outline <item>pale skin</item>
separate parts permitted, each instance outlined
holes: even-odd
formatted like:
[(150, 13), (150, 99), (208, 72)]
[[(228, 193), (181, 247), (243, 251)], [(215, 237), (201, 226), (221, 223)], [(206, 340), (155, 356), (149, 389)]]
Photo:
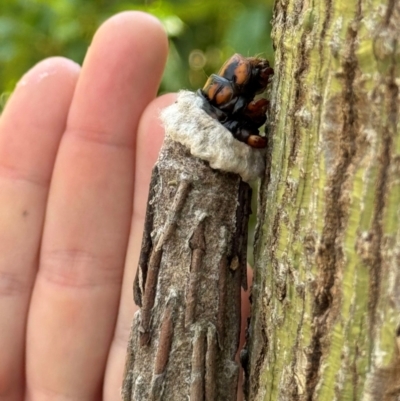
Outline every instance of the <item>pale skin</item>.
[[(132, 285), (139, 254), (150, 174), (164, 135), (158, 116), (160, 110), (175, 101), (174, 93), (155, 98), (168, 53), (167, 37), (161, 25), (154, 17), (138, 12), (126, 12), (110, 18), (97, 30), (82, 67), (67, 59), (58, 57), (45, 60), (35, 66), (22, 77), (0, 118), (0, 401), (95, 400), (119, 401), (128, 336), (135, 307), (132, 294)], [(244, 303), (244, 322), (249, 306)]]

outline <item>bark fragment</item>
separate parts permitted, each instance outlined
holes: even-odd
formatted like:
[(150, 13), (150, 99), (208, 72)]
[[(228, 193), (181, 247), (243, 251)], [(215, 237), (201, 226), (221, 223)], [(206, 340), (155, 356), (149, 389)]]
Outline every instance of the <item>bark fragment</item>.
[(247, 227), (250, 210), (251, 188), (236, 174), (212, 169), (207, 162), (191, 155), (185, 146), (173, 140), (167, 135), (154, 170), (151, 184), (139, 270), (135, 283), (135, 298), (142, 304), (134, 319), (129, 346), (127, 363), (122, 393), (125, 401), (159, 401), (172, 401), (188, 399), (201, 401), (236, 400), (239, 367), (235, 360), (239, 342), (240, 324), (241, 286), (245, 284)]

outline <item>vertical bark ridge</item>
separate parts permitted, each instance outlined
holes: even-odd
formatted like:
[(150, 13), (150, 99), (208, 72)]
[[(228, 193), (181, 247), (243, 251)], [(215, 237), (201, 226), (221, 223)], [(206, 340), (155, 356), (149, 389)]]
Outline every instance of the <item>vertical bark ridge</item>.
[(157, 282), (159, 271), (163, 250), (162, 248), (158, 250), (153, 249), (148, 266), (148, 271), (144, 294), (143, 295), (141, 313), (141, 340), (140, 342), (142, 346), (148, 344), (150, 340), (150, 327), (151, 311), (154, 305), (156, 293)]
[(188, 327), (195, 321), (196, 305), (198, 301), (197, 292), (200, 282), (201, 277), (202, 260), (206, 247), (204, 235), (204, 223), (202, 220), (197, 227), (189, 243), (192, 251), (192, 255), (190, 269), (190, 275), (188, 287), (188, 291), (186, 301), (185, 326)]
[[(149, 261), (152, 249), (152, 242), (151, 233), (153, 229), (153, 208), (151, 203), (148, 203), (146, 210), (143, 235), (139, 260), (138, 267), (134, 281), (134, 301), (138, 306), (142, 306), (142, 297), (146, 281), (148, 268), (148, 261)], [(157, 167), (154, 167), (152, 173), (150, 188), (154, 189), (156, 184), (158, 174)], [(154, 196), (154, 194), (149, 194), (150, 197)]]
[(141, 327), (142, 331), (141, 336), (141, 345), (147, 345), (150, 340), (149, 328), (151, 316), (151, 309), (153, 308), (156, 294), (156, 290), (160, 264), (163, 252), (163, 245), (169, 240), (173, 234), (179, 217), (179, 214), (183, 207), (190, 189), (191, 184), (187, 179), (180, 182), (171, 208), (168, 214), (166, 223), (161, 231), (159, 236), (156, 240), (156, 244), (150, 256), (148, 271), (148, 275), (145, 286), (145, 291), (143, 297), (143, 304), (141, 312)]
[(205, 359), (205, 401), (215, 401), (217, 396), (217, 385), (216, 381), (217, 373), (216, 375), (217, 363), (217, 351), (218, 345), (217, 336), (217, 332), (214, 326), (210, 325), (207, 330), (207, 347)]
[(183, 179), (185, 180), (181, 181), (178, 188), (170, 211), (167, 218), (167, 221), (156, 244), (156, 250), (160, 250), (169, 239), (170, 239), (174, 232), (176, 227), (176, 224), (179, 218), (179, 215), (185, 203), (187, 197), (190, 191), (191, 183), (188, 179)]
[(158, 345), (155, 360), (154, 370), (150, 394), (150, 401), (161, 401), (164, 387), (164, 379), (172, 344), (174, 331), (174, 325), (173, 316), (175, 307), (177, 300), (177, 294), (172, 290), (162, 317)]
[(192, 354), (191, 373), (190, 396), (190, 401), (204, 401), (205, 381), (205, 334), (201, 326), (197, 326), (194, 328), (193, 347)]

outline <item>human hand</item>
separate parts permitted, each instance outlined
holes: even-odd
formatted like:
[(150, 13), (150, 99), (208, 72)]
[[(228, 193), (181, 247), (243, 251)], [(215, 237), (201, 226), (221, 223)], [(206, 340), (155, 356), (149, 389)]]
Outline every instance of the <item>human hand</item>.
[(146, 13), (128, 12), (113, 16), (98, 29), (82, 67), (64, 58), (51, 58), (36, 65), (19, 82), (0, 119), (0, 378), (0, 397), (1, 401), (38, 400), (119, 400), (128, 338), (134, 310), (132, 286), (139, 253), (151, 170), (162, 142), (163, 131), (158, 119), (159, 110), (173, 102), (176, 95), (166, 95), (154, 100), (167, 56), (167, 38), (159, 22)]

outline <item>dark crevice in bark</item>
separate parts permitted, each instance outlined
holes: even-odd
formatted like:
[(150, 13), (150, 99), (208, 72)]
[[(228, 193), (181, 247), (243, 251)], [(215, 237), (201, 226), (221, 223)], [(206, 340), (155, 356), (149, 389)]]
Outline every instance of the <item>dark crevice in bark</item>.
[[(250, 364), (251, 363), (250, 356), (251, 349), (249, 349), (249, 332), (254, 321), (248, 320), (246, 335), (246, 346), (241, 353), (241, 361), (245, 375), (245, 381), (243, 389), (245, 397), (245, 399), (248, 399), (250, 393), (255, 394), (258, 390), (260, 383), (259, 377), (268, 349), (268, 340), (266, 328), (266, 323), (263, 314), (261, 314), (261, 331), (263, 343), (260, 347), (261, 352), (257, 355), (254, 369), (251, 369)], [(267, 148), (265, 173), (261, 180), (260, 189), (258, 192), (258, 198), (257, 223), (255, 228), (254, 243), (254, 253), (259, 248), (265, 245), (259, 242), (262, 237), (262, 232), (264, 225), (264, 213), (266, 209), (267, 200), (270, 192), (269, 188), (271, 181), (272, 155), (273, 143), (273, 135), (270, 131), (267, 140)], [(265, 288), (265, 276), (263, 276), (261, 283), (258, 283), (259, 288)], [(250, 303), (252, 297), (258, 298), (258, 296), (252, 288), (250, 298)], [(250, 369), (253, 376), (249, 377)], [(273, 235), (272, 234), (272, 238), (278, 238)], [(256, 388), (251, 388), (255, 385), (256, 383)], [(253, 310), (254, 305), (250, 306)]]
[[(319, 41), (319, 46), (320, 54), (323, 55), (323, 42), (325, 38), (328, 27), (330, 26), (331, 20), (332, 14), (331, 16), (332, 8), (332, 0), (325, 0), (326, 8), (326, 10), (324, 14), (324, 21), (323, 23)], [(321, 57), (321, 65), (323, 61)]]
[[(254, 240), (254, 250), (257, 247), (261, 233), (262, 227), (263, 212), (266, 208), (266, 203), (269, 191), (268, 191), (271, 178), (272, 153), (273, 143), (273, 137), (271, 131), (267, 137), (266, 135), (267, 145), (266, 162), (266, 166), (264, 175), (261, 180), (260, 185), (260, 189), (258, 192), (258, 197), (257, 201), (258, 205), (257, 212), (257, 220), (255, 229)], [(265, 190), (261, 190), (262, 187)]]
[[(397, 129), (399, 109), (398, 110), (399, 104), (398, 105), (399, 88), (396, 82), (396, 63), (395, 56), (393, 53), (393, 57), (391, 71), (391, 77), (390, 81), (388, 85), (388, 90), (390, 102), (390, 109), (389, 120), (391, 127), (391, 134), (394, 135)], [(396, 53), (398, 45), (398, 43), (396, 40), (394, 48), (394, 53)]]
[(302, 125), (300, 119), (301, 118), (297, 116), (304, 103), (303, 79), (305, 75), (308, 70), (309, 64), (309, 51), (307, 51), (306, 46), (307, 39), (306, 38), (310, 33), (306, 31), (302, 34), (300, 41), (300, 58), (299, 56), (300, 61), (295, 72), (294, 77), (295, 84), (294, 85), (294, 92), (295, 90), (293, 113), (294, 118), (293, 131), (293, 135), (291, 139), (291, 146), (288, 160), (288, 164), (289, 168), (294, 165), (296, 161), (297, 149), (299, 145), (299, 140), (300, 136), (298, 127)]
[[(331, 24), (332, 12), (332, 0), (325, 0), (326, 7), (326, 11), (324, 15), (324, 20), (321, 31), (320, 36), (318, 39), (319, 43), (319, 54), (320, 58), (319, 62), (318, 77), (321, 87), (324, 87), (323, 83), (322, 70), (323, 69), (325, 60), (324, 55), (325, 55), (324, 48), (324, 43), (327, 31)], [(317, 121), (318, 127), (317, 133), (319, 131), (319, 127), (320, 121)], [(320, 102), (320, 107), (322, 107), (322, 102)]]
[(398, 325), (396, 329), (396, 333), (395, 331), (396, 337), (400, 337), (400, 325)]
[(251, 392), (253, 394), (257, 394), (259, 390), (260, 385), (260, 381), (259, 377), (262, 369), (268, 348), (268, 338), (266, 324), (264, 314), (261, 317), (261, 326), (262, 344), (260, 345), (261, 351), (257, 358), (253, 375), (250, 379), (253, 387)]
[(331, 189), (327, 194), (324, 227), (318, 252), (317, 263), (319, 270), (318, 286), (313, 308), (313, 332), (309, 354), (305, 387), (308, 401), (312, 401), (318, 383), (321, 363), (321, 358), (329, 329), (328, 323), (333, 302), (332, 291), (335, 284), (335, 277), (343, 256), (342, 249), (337, 247), (338, 240), (342, 235), (347, 222), (348, 206), (346, 200), (342, 198), (347, 176), (347, 171), (356, 155), (356, 140), (358, 133), (357, 95), (354, 90), (354, 84), (358, 68), (358, 63), (356, 55), (358, 26), (361, 16), (361, 4), (359, 0), (354, 20), (354, 24), (350, 24), (347, 34), (348, 52), (344, 55), (343, 70), (343, 102), (344, 106), (342, 131), (338, 134), (339, 147), (338, 162), (326, 186)]
[[(152, 244), (151, 234), (153, 227), (153, 207), (151, 203), (148, 202), (145, 216), (144, 229), (139, 260), (138, 267), (134, 281), (134, 300), (136, 304), (141, 307), (142, 303), (143, 290), (147, 279), (148, 263), (152, 250), (153, 245)], [(152, 173), (150, 185), (150, 190), (152, 191), (149, 195), (150, 199), (154, 194), (154, 189), (156, 181), (157, 181), (158, 171), (157, 167), (154, 167)]]
[[(245, 373), (245, 381), (243, 390), (246, 400), (250, 393), (256, 394), (260, 384), (259, 376), (265, 359), (268, 348), (268, 340), (265, 320), (263, 314), (261, 314), (261, 330), (263, 342), (259, 348), (262, 351), (257, 355), (254, 369), (250, 368), (250, 355), (251, 349), (249, 349), (248, 334), (254, 321), (248, 320), (246, 339), (246, 348), (242, 350), (241, 357), (242, 363)], [(266, 166), (265, 173), (261, 180), (260, 186), (263, 190), (258, 191), (258, 209), (257, 224), (255, 228), (254, 245), (254, 251), (263, 246), (259, 241), (262, 236), (264, 213), (269, 192), (269, 186), (271, 182), (272, 153), (273, 145), (273, 136), (271, 131), (267, 137), (268, 145), (267, 143)], [(265, 275), (263, 281), (258, 284), (260, 289), (265, 287)], [(250, 299), (258, 296), (252, 288)], [(249, 377), (250, 369), (253, 375)], [(256, 388), (252, 388), (255, 384)], [(255, 307), (252, 304), (252, 309)], [(274, 235), (272, 238), (276, 238)]]
[(389, 25), (390, 21), (391, 18), (394, 13), (394, 9), (396, 2), (396, 0), (389, 0), (388, 3), (387, 10), (386, 8), (385, 21), (385, 25)]
[(236, 217), (236, 231), (231, 252), (232, 257), (237, 259), (238, 264), (241, 274), (241, 285), (244, 290), (247, 290), (247, 229), (249, 218), (251, 214), (251, 206), (252, 188), (246, 183), (242, 181), (239, 185), (238, 204), (242, 206), (237, 208)]

